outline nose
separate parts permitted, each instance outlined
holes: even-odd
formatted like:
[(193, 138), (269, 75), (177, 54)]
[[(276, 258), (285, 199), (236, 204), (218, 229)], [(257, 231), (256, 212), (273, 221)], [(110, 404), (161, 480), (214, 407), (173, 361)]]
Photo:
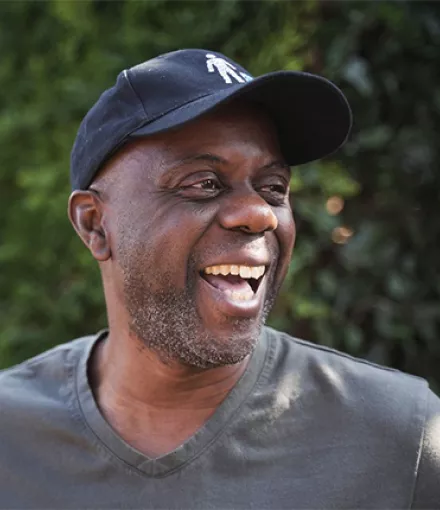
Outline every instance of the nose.
[(258, 234), (275, 230), (278, 225), (278, 221), (270, 205), (259, 195), (254, 191), (248, 191), (237, 193), (226, 198), (218, 213), (218, 221), (223, 228), (231, 230), (239, 230), (251, 234)]

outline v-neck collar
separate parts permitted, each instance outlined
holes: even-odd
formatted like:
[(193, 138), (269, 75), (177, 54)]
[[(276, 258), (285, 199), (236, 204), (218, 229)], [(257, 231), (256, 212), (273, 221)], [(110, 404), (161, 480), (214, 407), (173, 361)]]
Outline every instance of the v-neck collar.
[(92, 351), (99, 341), (103, 341), (109, 332), (104, 331), (89, 340), (78, 361), (74, 372), (75, 396), (83, 418), (97, 440), (101, 443), (114, 455), (125, 463), (146, 475), (154, 477), (163, 477), (179, 469), (202, 453), (204, 449), (214, 442), (231, 420), (253, 389), (264, 367), (269, 350), (269, 337), (263, 328), (261, 337), (242, 376), (223, 402), (205, 424), (192, 436), (181, 445), (171, 452), (157, 458), (150, 458), (132, 447), (119, 436), (102, 415), (95, 401), (88, 379), (87, 370)]

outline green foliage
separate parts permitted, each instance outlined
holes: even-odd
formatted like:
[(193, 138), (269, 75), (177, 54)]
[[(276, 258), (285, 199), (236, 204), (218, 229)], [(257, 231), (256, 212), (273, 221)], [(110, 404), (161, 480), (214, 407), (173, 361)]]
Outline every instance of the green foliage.
[[(334, 157), (294, 169), (292, 177), (292, 198), (298, 230), (297, 246), (283, 290), (271, 318), (272, 324), (300, 336), (440, 381), (436, 368), (440, 359), (440, 345), (437, 339), (440, 317), (439, 224), (436, 215), (440, 187), (438, 143), (440, 104), (440, 7), (430, 2), (296, 2), (229, 0), (196, 1), (81, 1), (51, 0), (44, 2), (3, 2), (0, 6), (0, 45), (2, 56), (0, 71), (0, 265), (0, 365), (8, 366), (51, 346), (104, 327), (106, 319), (98, 269), (74, 233), (67, 219), (69, 153), (81, 118), (105, 88), (111, 85), (120, 70), (155, 55), (183, 47), (204, 47), (225, 52), (257, 74), (273, 70), (302, 68), (330, 77), (342, 87), (351, 102), (355, 118), (354, 132), (347, 146)], [(331, 199), (338, 207), (329, 214)]]
[[(203, 47), (223, 50), (233, 57), (247, 62), (255, 71), (282, 66), (286, 54), (295, 55), (301, 38), (295, 30), (287, 31), (286, 15), (294, 28), (306, 6), (294, 8), (275, 2), (255, 3), (243, 1), (178, 2), (158, 1), (133, 2), (52, 0), (45, 2), (3, 2), (0, 7), (0, 47), (2, 51), (2, 65), (0, 69), (0, 208), (2, 212), (0, 256), (0, 364), (7, 366), (74, 337), (106, 327), (106, 320), (100, 278), (96, 265), (71, 228), (66, 213), (69, 190), (69, 153), (81, 119), (103, 90), (113, 84), (120, 70), (164, 52), (184, 47)], [(270, 35), (271, 45), (263, 44), (261, 33), (270, 33), (273, 26), (281, 28), (285, 35), (277, 48), (277, 34)]]
[[(354, 132), (348, 144), (337, 156), (337, 165), (331, 160), (296, 169), (293, 179), (295, 192), (293, 198), (299, 220), (299, 239), (290, 274), (274, 319), (277, 325), (301, 336), (429, 378), (439, 388), (440, 345), (438, 338), (440, 321), (439, 236), (440, 222), (435, 218), (440, 191), (438, 136), (440, 126), (439, 93), (440, 78), (437, 63), (440, 56), (440, 8), (434, 3), (379, 2), (353, 3), (322, 2), (317, 15), (319, 20), (312, 40), (314, 49), (307, 63), (310, 69), (328, 76), (341, 86), (349, 98), (355, 117)], [(324, 203), (331, 194), (346, 197), (345, 208), (337, 216), (325, 216)], [(348, 226), (355, 234), (342, 244), (331, 243), (331, 235), (336, 226)]]

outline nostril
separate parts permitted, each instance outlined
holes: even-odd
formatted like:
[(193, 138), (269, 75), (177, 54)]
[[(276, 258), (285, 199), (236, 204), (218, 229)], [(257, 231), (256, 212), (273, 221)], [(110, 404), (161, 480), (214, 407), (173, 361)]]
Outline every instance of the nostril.
[(271, 226), (260, 226), (250, 227), (246, 225), (245, 225), (230, 229), (243, 232), (247, 234), (256, 235), (261, 235), (265, 233), (266, 232), (275, 230), (276, 226), (275, 228)]

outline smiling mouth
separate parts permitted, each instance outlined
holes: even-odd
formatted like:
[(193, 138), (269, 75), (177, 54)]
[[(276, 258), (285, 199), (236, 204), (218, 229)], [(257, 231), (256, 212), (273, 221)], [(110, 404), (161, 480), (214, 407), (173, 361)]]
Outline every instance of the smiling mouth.
[(265, 274), (266, 270), (266, 266), (255, 266), (235, 265), (221, 265), (209, 266), (201, 271), (200, 275), (206, 281), (215, 288), (223, 292), (227, 297), (233, 301), (250, 301), (254, 299)]

